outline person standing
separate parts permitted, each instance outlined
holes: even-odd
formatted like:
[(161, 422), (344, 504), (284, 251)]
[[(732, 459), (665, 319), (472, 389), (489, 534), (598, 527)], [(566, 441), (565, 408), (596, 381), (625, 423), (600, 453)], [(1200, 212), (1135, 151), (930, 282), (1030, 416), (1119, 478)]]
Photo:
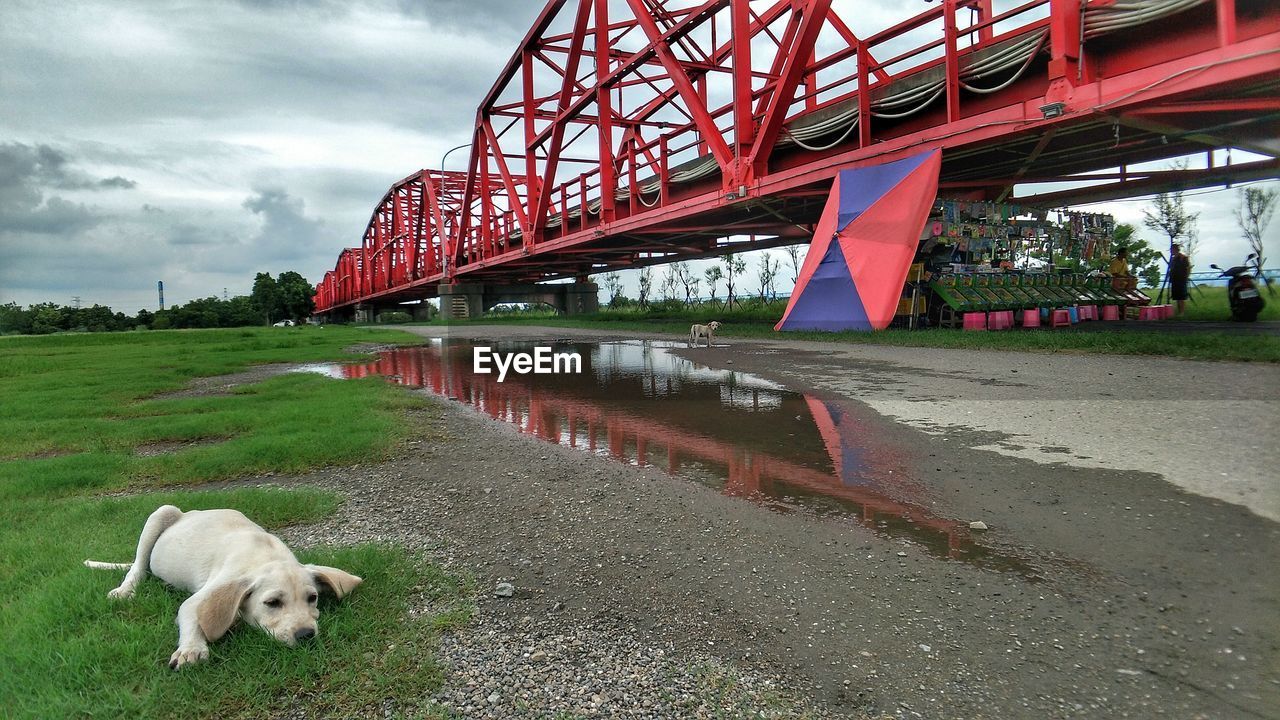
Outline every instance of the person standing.
[(1172, 244), (1172, 252), (1169, 264), (1169, 276), (1172, 298), (1176, 304), (1176, 316), (1182, 316), (1185, 312), (1185, 303), (1188, 297), (1188, 288), (1191, 265), (1189, 257), (1183, 253), (1180, 244)]

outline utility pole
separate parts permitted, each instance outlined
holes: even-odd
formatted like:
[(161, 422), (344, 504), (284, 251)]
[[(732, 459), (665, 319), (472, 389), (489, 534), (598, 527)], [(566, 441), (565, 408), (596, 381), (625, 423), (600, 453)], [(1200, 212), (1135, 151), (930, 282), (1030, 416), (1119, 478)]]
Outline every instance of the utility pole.
[(224, 302), (228, 301), (228, 290), (225, 286), (224, 288), (222, 298)]
[(73, 296), (72, 300), (75, 308), (77, 310), (81, 308), (81, 296)]

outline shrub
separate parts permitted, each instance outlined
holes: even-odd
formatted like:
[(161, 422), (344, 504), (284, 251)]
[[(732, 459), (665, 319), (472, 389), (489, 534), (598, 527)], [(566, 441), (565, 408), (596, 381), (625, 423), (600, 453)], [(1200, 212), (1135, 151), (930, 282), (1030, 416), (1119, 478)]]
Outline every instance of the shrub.
[(412, 322), (412, 317), (409, 313), (401, 311), (386, 311), (377, 315), (377, 322), (387, 324), (397, 324)]

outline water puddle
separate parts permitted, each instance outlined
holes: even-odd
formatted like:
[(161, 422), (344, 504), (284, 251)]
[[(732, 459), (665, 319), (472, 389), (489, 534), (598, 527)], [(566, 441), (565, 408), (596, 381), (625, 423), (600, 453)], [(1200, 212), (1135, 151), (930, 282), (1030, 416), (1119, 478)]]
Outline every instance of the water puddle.
[(870, 430), (871, 411), (799, 392), (746, 373), (710, 369), (671, 353), (673, 343), (638, 341), (604, 343), (552, 342), (554, 352), (576, 352), (582, 357), (582, 374), (509, 375), (500, 383), (495, 375), (473, 373), (473, 349), (479, 344), (503, 353), (531, 351), (530, 344), (436, 339), (428, 345), (382, 351), (376, 361), (365, 364), (308, 366), (301, 369), (344, 379), (378, 375), (455, 400), (541, 439), (633, 465), (650, 467), (785, 511), (803, 509), (858, 522), (885, 536), (909, 540), (935, 556), (1037, 578), (1029, 559), (981, 544), (966, 522), (940, 517), (930, 510), (930, 488), (913, 479), (906, 450)]

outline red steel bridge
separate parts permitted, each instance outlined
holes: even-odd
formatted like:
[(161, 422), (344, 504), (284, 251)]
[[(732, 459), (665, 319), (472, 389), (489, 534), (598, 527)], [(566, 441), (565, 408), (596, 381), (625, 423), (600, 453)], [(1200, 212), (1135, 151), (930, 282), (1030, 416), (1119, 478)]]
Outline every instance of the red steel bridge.
[[(944, 151), (939, 194), (960, 199), (994, 199), (1047, 207), (1280, 176), (1280, 4), (1272, 0), (1013, 0), (935, 0), (911, 18), (877, 20), (873, 8), (840, 14), (840, 0), (549, 0), (478, 108), (467, 171), (421, 170), (394, 184), (374, 209), (360, 246), (344, 249), (316, 289), (317, 313), (337, 315), (435, 296), (506, 287), (513, 297), (538, 291), (531, 283), (596, 273), (808, 241), (835, 174), (841, 169), (884, 162), (934, 148)], [(1132, 166), (1203, 152), (1209, 157), (1207, 169), (1150, 171)], [(1224, 164), (1212, 149), (1239, 148), (1264, 158)], [(1075, 188), (1015, 196), (1013, 188), (1076, 181)]]

